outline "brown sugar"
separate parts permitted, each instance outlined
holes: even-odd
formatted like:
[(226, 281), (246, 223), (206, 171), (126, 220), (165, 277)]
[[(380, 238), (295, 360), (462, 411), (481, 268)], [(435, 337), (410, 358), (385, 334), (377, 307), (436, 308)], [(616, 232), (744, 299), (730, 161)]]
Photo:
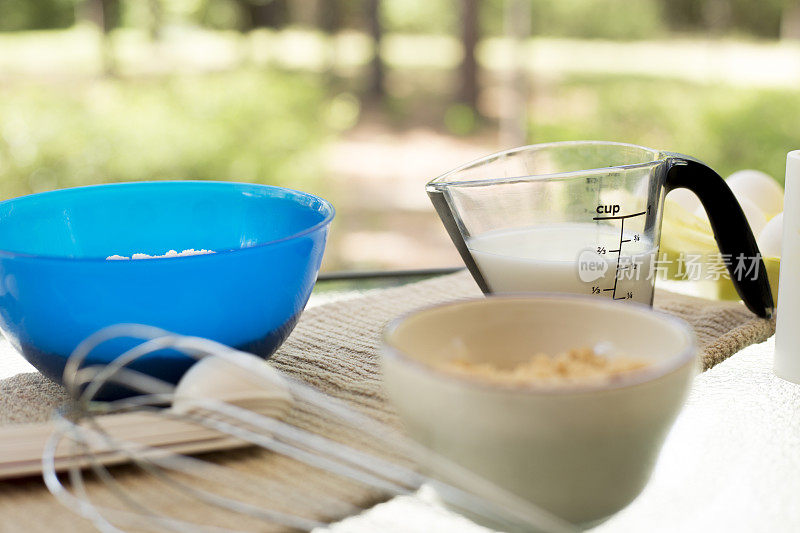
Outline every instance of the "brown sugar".
[(648, 364), (645, 360), (622, 356), (607, 357), (596, 353), (593, 349), (587, 347), (574, 349), (552, 356), (541, 353), (533, 355), (529, 359), (511, 367), (503, 368), (487, 363), (477, 363), (459, 359), (447, 361), (438, 365), (442, 370), (459, 375), (479, 378), (498, 383), (513, 384), (527, 384), (541, 382), (553, 384), (589, 381), (611, 381), (622, 374), (642, 368)]

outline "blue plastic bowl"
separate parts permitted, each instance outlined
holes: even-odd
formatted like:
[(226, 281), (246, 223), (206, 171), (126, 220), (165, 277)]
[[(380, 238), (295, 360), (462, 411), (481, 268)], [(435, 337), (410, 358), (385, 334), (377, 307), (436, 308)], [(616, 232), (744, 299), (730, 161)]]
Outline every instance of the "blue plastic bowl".
[[(31, 195), (0, 202), (0, 327), (8, 340), (41, 372), (60, 383), (66, 359), (81, 340), (105, 326), (121, 323), (148, 324), (177, 333), (208, 338), (267, 358), (279, 347), (294, 327), (313, 289), (334, 211), (329, 202), (310, 194), (278, 187), (241, 183), (198, 181), (168, 181), (113, 184), (67, 189)], [(175, 352), (158, 352), (130, 366), (175, 384), (194, 360)], [(142, 253), (161, 255), (172, 249), (179, 251), (191, 248), (215, 250), (214, 254), (181, 257), (129, 260), (106, 260), (106, 256)], [(121, 346), (110, 342), (93, 351), (87, 363), (104, 364), (120, 353)]]

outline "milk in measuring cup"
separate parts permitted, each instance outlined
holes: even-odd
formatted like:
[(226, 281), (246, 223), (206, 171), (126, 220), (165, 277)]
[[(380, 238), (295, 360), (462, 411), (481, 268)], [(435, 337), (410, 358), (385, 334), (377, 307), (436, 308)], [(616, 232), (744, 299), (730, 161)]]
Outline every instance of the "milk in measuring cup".
[[(491, 231), (467, 240), (468, 248), (492, 291), (496, 293), (521, 292), (558, 292), (601, 295), (648, 304), (652, 301), (653, 277), (651, 270), (656, 250), (651, 242), (637, 233), (622, 232), (612, 226), (587, 223), (548, 225), (516, 229)], [(578, 268), (584, 268), (582, 276)]]

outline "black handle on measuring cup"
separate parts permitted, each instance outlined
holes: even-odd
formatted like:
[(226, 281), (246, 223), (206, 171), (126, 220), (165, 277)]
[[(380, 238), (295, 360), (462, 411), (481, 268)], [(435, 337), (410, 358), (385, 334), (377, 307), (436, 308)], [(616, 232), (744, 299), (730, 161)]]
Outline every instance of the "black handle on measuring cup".
[[(754, 236), (741, 207), (725, 181), (713, 169), (698, 161), (682, 155), (671, 155), (664, 186), (668, 192), (676, 188), (685, 188), (695, 193), (700, 200), (708, 216), (720, 252), (731, 259), (726, 264), (735, 288), (748, 309), (762, 318), (769, 318), (773, 315), (774, 301), (764, 264)], [(750, 262), (744, 268), (736, 269), (739, 259)]]

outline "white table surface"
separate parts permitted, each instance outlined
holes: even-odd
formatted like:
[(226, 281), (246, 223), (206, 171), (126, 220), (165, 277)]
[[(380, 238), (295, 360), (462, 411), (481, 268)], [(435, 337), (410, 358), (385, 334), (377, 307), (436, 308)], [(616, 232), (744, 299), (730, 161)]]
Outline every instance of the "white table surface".
[[(639, 498), (626, 509), (593, 531), (597, 533), (642, 532), (800, 532), (800, 386), (776, 378), (772, 372), (774, 339), (751, 346), (696, 378), (689, 399), (668, 438), (651, 481)], [(370, 533), (487, 532), (481, 528), (432, 504), (424, 492), (417, 495), (396, 498), (324, 530), (333, 533)], [(0, 378), (34, 370), (3, 340), (0, 344)]]
[[(751, 346), (696, 378), (689, 398), (666, 442), (651, 481), (637, 500), (617, 515), (592, 531), (596, 533), (645, 532), (698, 532), (711, 533), (800, 532), (800, 386), (776, 378), (772, 372), (774, 338), (762, 344)], [(331, 527), (328, 531), (339, 533), (366, 533), (481, 532), (485, 530), (432, 505), (424, 494), (394, 499)]]

